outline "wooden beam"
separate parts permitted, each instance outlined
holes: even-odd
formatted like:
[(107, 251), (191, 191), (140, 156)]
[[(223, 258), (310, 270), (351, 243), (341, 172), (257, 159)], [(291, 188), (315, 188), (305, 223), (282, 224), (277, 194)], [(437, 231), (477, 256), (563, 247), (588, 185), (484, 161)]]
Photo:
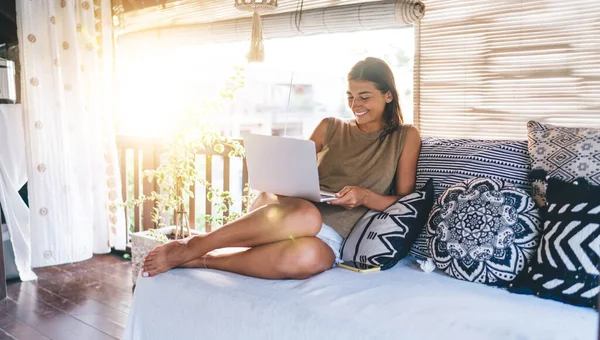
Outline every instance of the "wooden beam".
[[(243, 191), (245, 187), (248, 182), (248, 172), (247, 165), (245, 157), (242, 160), (242, 196), (244, 193), (244, 191)], [(242, 211), (246, 211), (248, 203), (244, 202), (242, 206)]]
[[(212, 157), (211, 155), (207, 155), (205, 156), (206, 162), (206, 180), (207, 182), (212, 184)], [(210, 201), (205, 197), (205, 214), (208, 215), (212, 214), (212, 202)], [(205, 227), (205, 231), (209, 233), (212, 229), (212, 225), (211, 227), (210, 223), (206, 222)]]
[[(133, 158), (133, 184), (134, 190), (133, 197), (138, 198), (140, 194), (140, 152), (137, 148), (133, 150), (134, 157)], [(143, 230), (141, 226), (140, 219), (140, 208), (138, 204), (133, 208), (134, 212), (134, 232), (138, 232)], [(124, 186), (128, 185), (124, 182)]]
[(195, 207), (196, 201), (196, 188), (195, 184), (193, 185), (192, 185), (190, 189), (194, 196), (190, 196), (189, 201), (189, 216), (188, 214), (189, 221), (189, 225), (190, 229), (195, 229), (195, 225), (196, 211)]
[[(151, 214), (153, 213), (154, 203), (153, 201), (147, 201), (143, 203), (142, 216), (142, 230), (147, 230), (155, 227)], [(142, 150), (142, 170), (151, 170), (156, 168), (155, 159), (155, 148), (152, 146), (145, 146)], [(150, 196), (154, 188), (154, 182), (149, 182), (146, 178), (142, 178), (142, 195)]]
[[(230, 188), (230, 157), (224, 155), (223, 160), (223, 190), (229, 192)], [(230, 216), (229, 215), (228, 211), (230, 207), (230, 206), (227, 202), (226, 204), (227, 209), (224, 213), (224, 217)]]

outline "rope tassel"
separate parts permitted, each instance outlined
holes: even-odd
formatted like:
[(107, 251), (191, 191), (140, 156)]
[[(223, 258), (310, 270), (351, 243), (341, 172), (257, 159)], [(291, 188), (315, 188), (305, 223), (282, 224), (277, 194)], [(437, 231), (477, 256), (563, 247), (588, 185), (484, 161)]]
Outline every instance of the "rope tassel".
[(252, 22), (252, 29), (251, 42), (250, 49), (247, 55), (247, 60), (250, 62), (264, 62), (264, 47), (262, 27), (262, 23), (261, 18), (257, 10), (254, 10)]
[(250, 50), (246, 55), (248, 62), (264, 62), (264, 43), (263, 38), (262, 21), (258, 11), (273, 10), (277, 8), (277, 0), (235, 0), (235, 6), (237, 9), (244, 10), (253, 11), (252, 24), (252, 29)]

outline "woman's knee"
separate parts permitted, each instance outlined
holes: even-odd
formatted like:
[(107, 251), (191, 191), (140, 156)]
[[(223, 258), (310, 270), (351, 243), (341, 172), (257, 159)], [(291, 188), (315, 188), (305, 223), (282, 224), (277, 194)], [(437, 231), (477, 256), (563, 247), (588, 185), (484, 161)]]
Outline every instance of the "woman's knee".
[(335, 257), (330, 249), (319, 240), (315, 238), (302, 238), (290, 242), (288, 246), (284, 248), (279, 259), (280, 268), (288, 278), (295, 279), (306, 279), (314, 275), (322, 272), (332, 267)]
[(256, 210), (257, 208), (270, 204), (277, 203), (277, 197), (275, 194), (264, 192), (260, 192), (253, 201), (251, 205), (250, 206), (250, 211)]
[(279, 196), (275, 196), (275, 200), (267, 193), (262, 193), (255, 202), (255, 205), (261, 204), (265, 218), (276, 225), (285, 225), (292, 229), (291, 233), (296, 237), (308, 237), (317, 235), (321, 229), (322, 223), (322, 218), (320, 212), (311, 202), (302, 199)]
[(321, 229), (322, 225), (322, 218), (320, 213), (318, 209), (311, 202), (304, 200), (298, 199), (293, 202), (287, 216), (289, 220), (290, 219), (292, 223), (300, 225), (306, 233), (305, 237), (306, 236), (314, 236), (318, 234)]

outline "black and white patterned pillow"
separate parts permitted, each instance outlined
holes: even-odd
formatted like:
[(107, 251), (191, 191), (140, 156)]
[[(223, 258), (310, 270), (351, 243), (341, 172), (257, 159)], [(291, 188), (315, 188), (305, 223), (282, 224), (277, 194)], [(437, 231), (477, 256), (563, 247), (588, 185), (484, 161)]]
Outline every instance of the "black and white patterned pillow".
[[(501, 180), (529, 192), (531, 188), (528, 176), (530, 172), (530, 160), (527, 141), (478, 140), (472, 139), (463, 139), (455, 140), (426, 137), (422, 139), (422, 144), (417, 167), (417, 186), (424, 185), (429, 178), (433, 178), (434, 182), (435, 200), (447, 189), (458, 182), (473, 178), (481, 177)], [(420, 259), (430, 258), (427, 246), (425, 229), (411, 247), (410, 255)]]
[(567, 182), (556, 178), (550, 178), (548, 182), (547, 199), (548, 203), (547, 209), (543, 214), (543, 234), (540, 245), (529, 269), (518, 278), (510, 290), (514, 292), (535, 294), (541, 297), (557, 300), (576, 305), (596, 307), (597, 303), (597, 296), (600, 289), (598, 282), (600, 273), (598, 269), (600, 262), (600, 186), (592, 185), (584, 179), (576, 179), (574, 183)]
[(383, 270), (391, 268), (401, 259), (407, 255), (412, 244), (424, 227), (433, 203), (433, 181), (429, 180), (423, 188), (417, 190), (413, 193), (401, 198), (383, 212), (369, 211), (358, 221), (345, 241), (342, 250), (341, 256), (344, 261), (356, 261), (381, 266)]
[(537, 248), (541, 231), (539, 212), (534, 200), (524, 190), (505, 185), (502, 181), (483, 178), (475, 178), (457, 184), (447, 189), (432, 209), (429, 219), (427, 230), (429, 248), (436, 266), (452, 277), (463, 280), (499, 286), (508, 285), (529, 263)]
[(596, 185), (600, 185), (600, 129), (586, 128), (575, 128), (563, 127), (540, 123), (535, 121), (527, 122), (529, 150), (532, 170), (531, 177), (534, 197), (540, 206), (544, 206), (546, 201), (545, 195), (548, 177), (555, 177), (570, 182), (580, 177), (588, 180)]

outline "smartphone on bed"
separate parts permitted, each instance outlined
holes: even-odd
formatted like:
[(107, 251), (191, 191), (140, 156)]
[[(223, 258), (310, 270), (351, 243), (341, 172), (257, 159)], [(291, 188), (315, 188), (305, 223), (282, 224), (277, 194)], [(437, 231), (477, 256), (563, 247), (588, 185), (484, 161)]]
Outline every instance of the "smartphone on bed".
[(379, 266), (369, 264), (355, 261), (346, 261), (339, 264), (340, 267), (346, 269), (362, 273), (364, 273), (380, 271), (381, 267)]

